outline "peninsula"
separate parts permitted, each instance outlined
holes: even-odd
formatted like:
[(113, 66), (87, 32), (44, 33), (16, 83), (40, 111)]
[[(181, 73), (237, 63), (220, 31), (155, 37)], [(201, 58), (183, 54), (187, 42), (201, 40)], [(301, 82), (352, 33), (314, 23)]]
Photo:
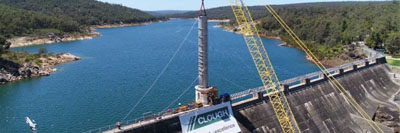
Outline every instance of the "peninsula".
[(38, 54), (32, 54), (21, 52), (23, 53), (11, 52), (7, 52), (2, 54), (0, 60), (0, 84), (4, 84), (4, 83), (16, 81), (24, 79), (42, 76), (47, 76), (56, 71), (53, 67), (59, 64), (80, 60), (81, 58), (68, 53), (64, 53), (55, 55), (51, 53), (46, 53), (45, 49), (41, 49)]

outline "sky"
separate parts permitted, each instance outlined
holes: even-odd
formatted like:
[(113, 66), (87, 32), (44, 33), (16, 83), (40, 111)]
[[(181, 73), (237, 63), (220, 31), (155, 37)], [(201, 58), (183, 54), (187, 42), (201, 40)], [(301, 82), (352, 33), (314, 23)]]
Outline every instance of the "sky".
[[(197, 10), (200, 8), (201, 0), (98, 0), (101, 1), (116, 4), (120, 4), (129, 7), (147, 11), (168, 10)], [(321, 2), (342, 1), (350, 1), (348, 0), (276, 0), (272, 1), (268, 1), (269, 4), (287, 4), (298, 3), (317, 2)], [(211, 8), (223, 6), (228, 6), (229, 4), (229, 0), (205, 0), (205, 4), (206, 8)], [(246, 4), (250, 6), (253, 5), (265, 5), (267, 2), (267, 0), (246, 0)], [(353, 1), (367, 1), (365, 0), (350, 0)], [(381, 0), (367, 0), (370, 1), (383, 1)]]

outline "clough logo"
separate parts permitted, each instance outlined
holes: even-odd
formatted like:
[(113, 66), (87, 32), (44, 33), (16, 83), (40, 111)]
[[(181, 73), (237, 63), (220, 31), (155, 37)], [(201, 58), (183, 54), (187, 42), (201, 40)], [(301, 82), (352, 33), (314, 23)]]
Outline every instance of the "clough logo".
[(208, 112), (195, 116), (193, 116), (190, 118), (188, 132), (194, 130), (211, 124), (222, 120), (229, 119), (230, 115), (230, 113), (227, 107), (223, 107), (223, 108), (218, 109)]
[(180, 122), (182, 129), (182, 133), (237, 133), (241, 131), (239, 126), (235, 118), (234, 118), (230, 102), (225, 102), (227, 103), (223, 103), (216, 105), (204, 108), (183, 114), (179, 116)]

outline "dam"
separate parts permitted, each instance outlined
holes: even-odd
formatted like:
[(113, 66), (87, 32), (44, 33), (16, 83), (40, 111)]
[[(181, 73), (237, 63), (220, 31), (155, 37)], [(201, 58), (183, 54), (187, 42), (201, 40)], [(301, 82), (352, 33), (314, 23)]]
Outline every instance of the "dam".
[[(399, 93), (400, 85), (394, 81), (395, 76), (387, 65), (385, 56), (381, 54), (370, 54), (369, 58), (345, 64), (318, 72), (312, 73), (282, 81), (272, 78), (270, 74), (275, 73), (272, 67), (268, 66), (269, 59), (267, 54), (262, 54), (263, 44), (259, 45), (254, 36), (251, 25), (240, 25), (240, 23), (246, 21), (246, 13), (233, 10), (240, 27), (246, 27), (241, 31), (252, 31), (242, 33), (264, 85), (264, 86), (228, 95), (230, 100), (215, 104), (213, 96), (218, 95), (218, 90), (208, 85), (207, 30), (207, 18), (203, 2), (198, 20), (199, 28), (198, 58), (199, 84), (195, 89), (196, 104), (201, 103), (206, 107), (192, 106), (181, 106), (173, 112), (169, 111), (151, 115), (145, 114), (141, 120), (127, 121), (116, 124), (117, 128), (111, 125), (102, 129), (92, 130), (88, 132), (103, 132), (111, 133), (116, 132), (139, 133), (171, 133), (190, 132), (199, 128), (205, 120), (209, 122), (222, 118), (222, 114), (207, 114), (217, 106), (229, 103), (232, 109), (225, 113), (232, 112), (233, 118), (228, 120), (224, 119), (225, 124), (233, 120), (236, 125), (206, 125), (210, 132), (222, 132), (226, 130), (233, 130), (245, 133), (255, 133), (304, 132), (347, 132), (351, 133), (368, 132), (379, 132), (377, 128), (382, 132), (399, 132), (399, 120), (398, 105), (393, 101), (393, 97)], [(339, 89), (331, 79), (335, 79), (343, 90)], [(196, 115), (190, 116), (190, 120), (182, 120), (191, 113)], [(243, 18), (237, 17), (237, 14), (242, 15)], [(277, 96), (280, 103), (277, 105)], [(360, 113), (360, 109), (366, 112)]]
[[(285, 87), (284, 91), (287, 96), (296, 119), (302, 132), (368, 132), (372, 130), (368, 125), (365, 119), (359, 116), (342, 94), (332, 87), (327, 79), (319, 72), (317, 72), (290, 79), (281, 82)], [(390, 101), (393, 96), (400, 91), (400, 85), (393, 81), (394, 75), (390, 72), (390, 68), (386, 65), (386, 61), (384, 57), (373, 57), (366, 59), (346, 64), (327, 70), (332, 74), (329, 76), (335, 76), (344, 87), (349, 89), (347, 90), (366, 111), (371, 118), (374, 118), (375, 113), (380, 106), (386, 106), (394, 108), (398, 108), (396, 104)], [(264, 92), (264, 87), (252, 89), (232, 94), (232, 100), (242, 99), (232, 103), (232, 109), (242, 132), (247, 133), (257, 132), (274, 133), (282, 132), (268, 98)], [(109, 128), (108, 132), (149, 133), (159, 133), (157, 132), (168, 133), (173, 132), (180, 133), (181, 129), (179, 115), (193, 111), (192, 110), (175, 114), (165, 114), (154, 118), (139, 120), (133, 123), (123, 126), (122, 130)], [(378, 124), (384, 132), (393, 132), (393, 130), (382, 124)], [(398, 120), (399, 115), (395, 113), (393, 117)]]
[[(234, 114), (236, 121), (241, 132), (281, 132), (280, 126), (271, 106), (270, 88), (261, 86), (258, 75), (241, 34), (224, 31), (224, 27), (219, 27), (218, 22), (211, 22), (208, 26), (210, 40), (203, 39), (211, 44), (208, 50), (206, 45), (199, 43), (202, 47), (198, 48), (197, 39), (197, 34), (190, 34), (191, 30), (199, 24), (192, 19), (187, 20), (171, 19), (171, 20), (145, 25), (107, 29), (96, 29), (102, 36), (88, 40), (69, 42), (62, 42), (49, 45), (33, 46), (9, 49), (13, 51), (27, 52), (34, 54), (46, 48), (49, 52), (60, 53), (67, 52), (82, 57), (82, 61), (65, 64), (55, 67), (58, 71), (49, 76), (0, 85), (0, 132), (31, 132), (24, 119), (26, 115), (38, 122), (38, 129), (40, 133), (67, 132), (81, 132), (107, 125), (106, 127), (92, 132), (186, 132), (179, 117), (192, 113), (218, 106), (219, 101), (215, 106), (209, 105), (205, 107), (193, 106), (180, 110), (180, 108), (191, 104), (203, 90), (211, 86), (216, 86), (221, 94), (227, 93), (231, 101), (222, 103), (229, 103), (229, 115)], [(298, 131), (309, 132), (328, 132), (324, 128), (332, 132), (347, 132), (347, 128), (355, 132), (371, 132), (368, 124), (357, 121), (374, 121), (380, 124), (385, 131), (390, 132), (389, 128), (393, 129), (398, 121), (398, 110), (393, 110), (399, 97), (392, 97), (397, 91), (374, 91), (388, 82), (375, 85), (378, 81), (382, 80), (378, 72), (371, 77), (374, 81), (366, 81), (358, 76), (349, 80), (343, 80), (347, 90), (360, 89), (366, 89), (368, 94), (351, 92), (354, 96), (368, 98), (366, 104), (357, 98), (357, 100), (368, 112), (370, 119), (363, 119), (351, 108), (342, 94), (336, 90), (319, 84), (328, 84), (327, 77), (345, 78), (357, 74), (365, 75), (364, 71), (379, 69), (388, 70), (381, 56), (358, 61), (328, 70), (331, 75), (326, 77), (317, 71), (317, 67), (305, 58), (305, 53), (297, 48), (285, 47), (281, 40), (269, 38), (261, 38), (267, 49), (282, 85), (279, 89), (281, 93), (285, 93), (301, 127)], [(154, 87), (152, 83), (164, 66), (176, 52), (177, 56)], [(153, 88), (134, 111), (129, 115), (130, 110), (143, 94), (147, 94), (146, 88)], [(198, 75), (202, 75), (201, 81), (195, 82), (198, 65), (203, 71)], [(174, 51), (181, 48), (184, 36), (189, 36), (179, 53)], [(202, 59), (197, 60), (197, 51), (202, 52)], [(398, 74), (389, 73), (385, 76), (396, 78)], [(209, 101), (204, 97), (198, 101), (206, 103)], [(116, 122), (121, 122), (121, 128), (117, 129)], [(335, 108), (331, 103), (343, 105)], [(340, 100), (328, 102), (335, 98)], [(189, 88), (187, 93), (182, 90)], [(340, 111), (343, 107), (347, 111)], [(225, 117), (226, 109), (225, 113), (219, 117)], [(337, 115), (331, 117), (329, 113)], [(175, 102), (176, 97), (181, 98)], [(332, 92), (334, 96), (329, 97)], [(208, 56), (205, 51), (209, 51)], [(346, 119), (350, 116), (351, 120)]]

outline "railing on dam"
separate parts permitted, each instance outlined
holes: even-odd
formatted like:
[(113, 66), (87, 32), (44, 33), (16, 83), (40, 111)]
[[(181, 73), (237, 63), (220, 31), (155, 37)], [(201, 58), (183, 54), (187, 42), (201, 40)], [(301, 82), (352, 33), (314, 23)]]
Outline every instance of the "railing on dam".
[[(197, 108), (192, 106), (188, 106), (186, 110), (182, 112), (177, 112), (176, 109), (178, 108), (171, 108), (171, 112), (163, 111), (156, 113), (149, 112), (143, 113), (142, 117), (139, 117), (135, 119), (120, 121), (120, 124), (122, 127), (128, 125), (136, 124), (140, 126), (140, 125), (144, 125), (149, 123), (145, 121), (156, 121), (164, 119), (169, 118), (176, 116), (178, 116), (187, 112), (193, 111), (194, 110), (199, 108)], [(90, 130), (83, 133), (99, 133), (112, 130), (113, 129), (117, 128), (115, 124), (111, 124), (99, 128)]]
[[(121, 126), (137, 123), (139, 123), (143, 122), (147, 120), (154, 120), (161, 119), (161, 118), (166, 116), (177, 115), (181, 113), (169, 112), (171, 113), (169, 113), (165, 111), (162, 111), (158, 113), (144, 113), (143, 116), (135, 119), (120, 121)], [(116, 128), (116, 126), (115, 124), (111, 124), (99, 128), (90, 130), (83, 133), (99, 133), (110, 130)]]

